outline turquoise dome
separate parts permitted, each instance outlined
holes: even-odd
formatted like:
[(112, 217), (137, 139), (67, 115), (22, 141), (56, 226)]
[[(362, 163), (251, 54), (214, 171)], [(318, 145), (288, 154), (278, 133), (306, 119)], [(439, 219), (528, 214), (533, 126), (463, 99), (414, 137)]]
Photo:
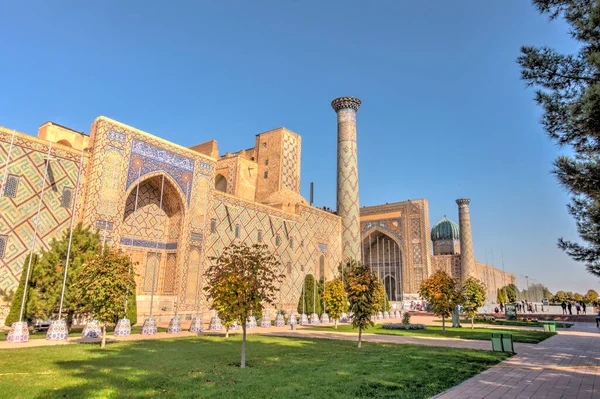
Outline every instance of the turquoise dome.
[(431, 241), (444, 240), (460, 240), (459, 230), (459, 226), (454, 222), (444, 216), (441, 220), (434, 225), (431, 231)]

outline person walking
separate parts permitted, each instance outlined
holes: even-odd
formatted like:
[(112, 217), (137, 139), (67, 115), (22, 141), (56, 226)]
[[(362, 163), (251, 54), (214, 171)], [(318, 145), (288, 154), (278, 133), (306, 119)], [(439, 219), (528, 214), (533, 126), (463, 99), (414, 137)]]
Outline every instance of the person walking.
[(582, 302), (582, 308), (583, 314), (586, 314), (586, 306), (585, 302)]
[(567, 314), (567, 311), (566, 310), (567, 306), (565, 302), (563, 301), (561, 304), (562, 310), (562, 314), (565, 315)]
[(600, 308), (596, 317), (596, 322), (597, 328), (600, 328)]
[(571, 314), (572, 316), (572, 304), (570, 302), (567, 304), (567, 308), (570, 316)]
[(579, 303), (576, 303), (576, 314), (578, 315), (580, 314), (580, 310), (581, 308)]

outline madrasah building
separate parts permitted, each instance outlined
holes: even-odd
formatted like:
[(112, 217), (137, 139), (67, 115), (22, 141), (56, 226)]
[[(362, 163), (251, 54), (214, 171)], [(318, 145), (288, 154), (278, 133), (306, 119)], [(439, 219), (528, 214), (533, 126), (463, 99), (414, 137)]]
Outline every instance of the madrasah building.
[(515, 280), (515, 276), (475, 261), (468, 199), (457, 199), (459, 226), (445, 217), (430, 230), (428, 200), (420, 199), (360, 208), (355, 118), (361, 101), (350, 96), (333, 100), (332, 106), (337, 115), (338, 136), (337, 159), (337, 210), (333, 212), (313, 207), (300, 194), (301, 136), (283, 127), (257, 134), (253, 147), (234, 153), (219, 154), (217, 142), (213, 140), (186, 148), (106, 117), (97, 117), (88, 135), (51, 122), (41, 124), (36, 137), (0, 126), (0, 289), (16, 290), (27, 254), (48, 247), (51, 239), (61, 237), (74, 220), (97, 229), (103, 242), (120, 248), (130, 255), (136, 266), (138, 314), (148, 313), (152, 294), (155, 316), (172, 314), (178, 301), (180, 314), (189, 315), (210, 308), (202, 291), (204, 271), (212, 258), (233, 242), (264, 243), (280, 261), (285, 277), (279, 296), (279, 309), (295, 310), (307, 273), (327, 280), (336, 275), (339, 262), (349, 257), (359, 259), (378, 272), (384, 282), (391, 302), (417, 300), (420, 283), (437, 270), (442, 269), (459, 279), (471, 274), (486, 283), (489, 301), (496, 301), (496, 289)]

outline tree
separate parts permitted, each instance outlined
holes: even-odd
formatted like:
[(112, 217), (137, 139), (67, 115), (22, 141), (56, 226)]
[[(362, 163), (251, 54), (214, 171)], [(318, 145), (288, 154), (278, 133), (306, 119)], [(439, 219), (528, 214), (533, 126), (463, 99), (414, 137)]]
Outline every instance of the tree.
[[(315, 283), (314, 277), (311, 273), (305, 276), (303, 289), (305, 290), (300, 296), (298, 305), (297, 310), (299, 314), (306, 313), (310, 314), (314, 312), (318, 314), (322, 314), (322, 303), (321, 292), (320, 288), (321, 284), (320, 282)], [(315, 285), (317, 290), (315, 295)]]
[(433, 313), (442, 318), (442, 329), (445, 333), (445, 319), (451, 316), (452, 312), (460, 301), (460, 294), (457, 289), (458, 284), (457, 280), (449, 276), (445, 271), (439, 270), (422, 283), (419, 292), (421, 296), (427, 300), (432, 309)]
[(375, 299), (377, 306), (377, 312), (381, 311), (386, 312), (384, 311), (389, 311), (390, 307), (388, 298), (382, 280), (378, 279), (377, 288), (375, 294)]
[(472, 330), (474, 327), (474, 318), (477, 313), (477, 309), (485, 304), (486, 296), (486, 290), (484, 284), (476, 278), (469, 276), (462, 284), (460, 294), (460, 303), (462, 306), (464, 312), (470, 317)]
[(573, 156), (560, 156), (555, 160), (553, 172), (562, 186), (571, 193), (571, 202), (567, 209), (576, 221), (578, 232), (583, 244), (559, 238), (558, 246), (574, 259), (585, 264), (589, 273), (600, 277), (600, 155), (600, 142), (598, 133), (600, 129), (600, 36), (598, 32), (600, 24), (600, 2), (585, 0), (533, 0), (534, 4), (540, 13), (547, 15), (552, 19), (563, 18), (570, 27), (569, 34), (577, 43), (577, 53), (563, 55), (550, 47), (522, 46), (518, 62), (521, 67), (521, 76), (528, 86), (536, 87), (535, 101), (543, 108), (542, 125), (551, 139), (561, 146), (568, 146), (573, 152)]
[(224, 249), (220, 256), (211, 258), (215, 263), (209, 267), (205, 274), (207, 281), (207, 285), (204, 289), (212, 301), (214, 309), (225, 312), (230, 317), (241, 322), (243, 333), (240, 368), (245, 368), (246, 327), (248, 316), (256, 312), (262, 311), (263, 305), (276, 305), (276, 294), (284, 277), (280, 270), (280, 265), (276, 258), (268, 250), (266, 245), (258, 245), (249, 246), (245, 243), (235, 244), (235, 243)]
[(589, 290), (588, 290), (584, 297), (585, 302), (589, 304), (593, 304), (597, 303), (598, 299), (598, 294), (595, 290), (591, 289)]
[(326, 282), (325, 289), (322, 298), (326, 305), (327, 311), (330, 317), (334, 319), (334, 328), (337, 329), (337, 323), (343, 312), (348, 312), (348, 299), (341, 279), (337, 278), (336, 279)]
[(108, 324), (112, 324), (124, 313), (124, 306), (128, 293), (135, 292), (135, 283), (134, 274), (130, 272), (132, 268), (129, 257), (120, 253), (109, 247), (105, 247), (104, 253), (97, 254), (88, 259), (74, 282), (73, 287), (75, 291), (76, 298), (82, 305), (81, 309), (85, 312), (91, 313), (95, 319), (101, 323), (102, 331), (101, 349), (105, 347), (106, 341), (106, 328)]
[[(24, 289), (27, 271), (27, 268), (29, 264), (30, 255), (27, 255), (24, 261), (21, 275), (18, 287), (14, 294), (9, 313), (5, 321), (5, 326), (11, 326), (12, 323), (19, 321), (19, 317), (23, 300)], [(30, 296), (31, 286), (28, 282), (28, 289), (26, 295), (23, 312), (23, 320), (29, 322), (32, 320), (28, 311), (28, 297)], [(31, 265), (31, 269), (37, 268), (38, 258), (37, 254), (33, 254)]]
[(573, 302), (574, 301), (573, 294), (572, 292), (558, 291), (557, 292), (553, 298), (553, 303), (557, 304)]
[(505, 294), (505, 302), (503, 303), (515, 303), (517, 300), (517, 296), (518, 290), (515, 284), (511, 283), (502, 288)]
[[(28, 320), (39, 318), (48, 318), (57, 313), (59, 308), (70, 235), (70, 230), (66, 229), (60, 239), (52, 239), (49, 246), (48, 250), (42, 250), (37, 254), (32, 262), (27, 291), (27, 299), (24, 314), (24, 318)], [(81, 271), (83, 265), (87, 260), (100, 251), (101, 241), (97, 233), (79, 223), (74, 228), (71, 243), (69, 266), (67, 273), (66, 286), (63, 304), (63, 311), (69, 324), (75, 312), (80, 311), (81, 304), (75, 300), (77, 295), (71, 287), (73, 282)], [(29, 258), (27, 257), (25, 261), (20, 283), (13, 305), (16, 309), (17, 320), (22, 301), (22, 295)]]
[(355, 260), (351, 259), (345, 263), (345, 273), (347, 273), (344, 281), (349, 303), (349, 310), (353, 313), (352, 320), (352, 326), (359, 329), (358, 342), (358, 348), (361, 348), (362, 338), (362, 331), (373, 325), (372, 316), (376, 315), (378, 307), (376, 300), (376, 292), (379, 282), (377, 275), (371, 271), (369, 267), (362, 265)]

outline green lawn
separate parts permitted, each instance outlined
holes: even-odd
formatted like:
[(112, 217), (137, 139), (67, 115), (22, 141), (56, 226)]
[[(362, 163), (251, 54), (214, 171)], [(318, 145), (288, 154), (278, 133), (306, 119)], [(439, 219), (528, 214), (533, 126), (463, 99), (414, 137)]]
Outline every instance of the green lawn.
[[(474, 324), (504, 325), (509, 326), (516, 326), (539, 327), (543, 327), (543, 323), (538, 321), (509, 320), (497, 319), (494, 321), (488, 321), (476, 320)], [(556, 323), (556, 328), (571, 328), (573, 325), (573, 323), (558, 321)], [(470, 325), (470, 319), (461, 319), (461, 323), (466, 326), (466, 325)], [(434, 320), (437, 322), (442, 322), (442, 320)]]
[(0, 359), (0, 398), (112, 398), (116, 397), (205, 398), (352, 398), (356, 397), (399, 398), (428, 398), (461, 382), (507, 358), (506, 353), (410, 345), (363, 343), (363, 348), (357, 350), (355, 342), (328, 340), (287, 338), (249, 335), (247, 348), (248, 368), (239, 369), (240, 337), (237, 335), (228, 339), (218, 336), (204, 336), (189, 338), (121, 342), (109, 344), (106, 350), (100, 350), (97, 344), (82, 344), (3, 350)]
[[(36, 332), (34, 333), (30, 332), (29, 339), (46, 339), (46, 332), (44, 331), (42, 332)], [(69, 337), (81, 337), (82, 332), (83, 328), (73, 328), (69, 333)], [(137, 334), (141, 333), (142, 326), (133, 326), (131, 329), (132, 334)], [(0, 341), (5, 341), (8, 333), (8, 329), (7, 331), (0, 332)], [(111, 336), (115, 326), (107, 327), (107, 337)], [(158, 332), (166, 332), (167, 328), (158, 327)]]
[[(498, 329), (476, 328), (472, 330), (468, 327), (456, 328), (446, 327), (446, 332), (443, 332), (441, 326), (428, 326), (423, 330), (388, 330), (384, 329), (378, 324), (366, 330), (367, 333), (409, 336), (418, 336), (440, 338), (455, 338), (477, 340), (491, 340), (491, 332), (504, 332), (513, 334), (513, 338), (514, 342), (525, 343), (538, 343), (556, 334), (549, 332), (525, 330), (504, 330)], [(351, 325), (344, 325), (338, 326), (338, 332), (357, 333), (358, 329), (353, 329)], [(333, 330), (333, 327), (327, 326), (319, 326), (317, 327), (305, 327), (318, 330), (329, 331)]]

